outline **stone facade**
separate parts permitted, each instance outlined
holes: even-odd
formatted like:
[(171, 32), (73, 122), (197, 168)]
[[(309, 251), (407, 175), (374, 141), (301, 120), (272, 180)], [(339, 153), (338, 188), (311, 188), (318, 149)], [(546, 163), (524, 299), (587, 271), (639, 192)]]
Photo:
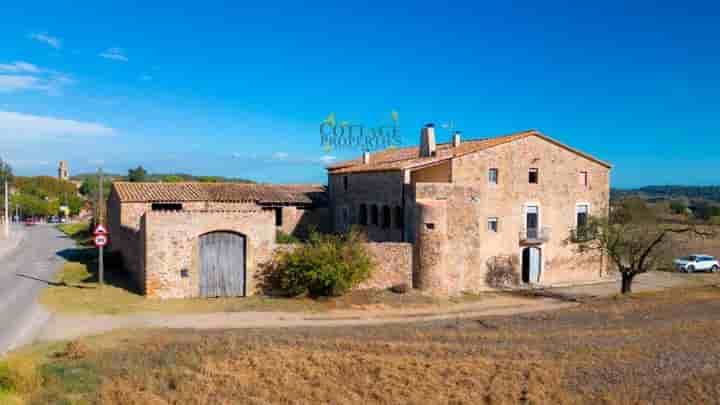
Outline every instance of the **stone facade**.
[(256, 207), (248, 207), (232, 211), (182, 211), (174, 212), (148, 211), (144, 217), (142, 233), (145, 239), (145, 294), (150, 297), (167, 298), (180, 298), (197, 297), (199, 293), (200, 270), (199, 265), (199, 236), (216, 231), (227, 231), (241, 234), (246, 238), (245, 257), (245, 283), (246, 295), (256, 295), (255, 274), (260, 265), (271, 260), (275, 246), (275, 216), (273, 212)]
[(387, 242), (385, 243), (370, 243), (366, 244), (367, 249), (372, 258), (375, 267), (370, 279), (359, 285), (358, 289), (386, 289), (394, 286), (405, 285), (412, 288), (412, 261), (413, 257), (412, 250), (412, 245), (408, 243), (395, 243)]
[[(256, 274), (263, 265), (271, 260), (276, 246), (276, 233), (280, 230), (293, 235), (306, 235), (309, 229), (327, 230), (327, 208), (296, 196), (287, 197), (300, 202), (255, 203), (244, 198), (248, 194), (251, 198), (263, 192), (273, 198), (278, 194), (282, 197), (286, 196), (288, 188), (297, 194), (298, 186), (280, 186), (276, 191), (269, 185), (260, 190), (250, 189), (233, 190), (234, 185), (229, 185), (230, 190), (221, 195), (225, 198), (233, 192), (240, 196), (237, 201), (183, 200), (184, 194), (196, 199), (198, 186), (190, 185), (190, 192), (182, 190), (188, 185), (149, 184), (145, 183), (133, 185), (123, 184), (125, 198), (114, 184), (108, 200), (108, 226), (110, 234), (110, 250), (119, 252), (123, 259), (124, 266), (131, 275), (139, 291), (152, 298), (181, 298), (196, 297), (200, 295), (199, 237), (210, 232), (231, 232), (245, 236), (245, 295), (257, 294)], [(138, 190), (163, 197), (170, 195), (176, 196), (176, 200), (142, 201), (135, 197)]]
[[(408, 243), (386, 242), (380, 243), (370, 242), (365, 244), (366, 249), (372, 260), (374, 267), (373, 271), (369, 279), (357, 286), (357, 289), (385, 289), (401, 285), (405, 285), (409, 287), (413, 286), (412, 273), (413, 261), (412, 245)], [(275, 253), (288, 252), (295, 249), (300, 245), (292, 244), (284, 244), (276, 246)]]
[[(589, 216), (606, 216), (609, 208), (609, 176), (610, 166), (534, 131), (528, 131), (505, 139), (476, 141), (467, 145), (438, 145), (438, 154), (425, 157), (402, 150), (395, 153), (404, 158), (395, 160), (386, 151), (384, 157), (388, 163), (369, 158), (376, 166), (363, 167), (363, 162), (329, 169), (330, 199), (336, 231), (358, 222), (357, 207), (369, 199), (378, 204), (393, 204), (403, 207), (405, 219), (400, 239), (414, 244), (414, 258), (413, 285), (420, 289), (443, 295), (489, 289), (486, 278), (489, 263), (497, 257), (519, 256), (521, 262), (529, 247), (539, 255), (539, 279), (532, 281), (544, 285), (593, 281), (606, 277), (606, 260), (602, 256), (579, 255), (568, 239), (572, 230), (576, 228), (577, 213), (586, 209)], [(527, 238), (527, 213), (530, 209), (537, 210), (539, 238)], [(374, 241), (397, 241), (398, 235), (375, 233)], [(529, 173), (532, 169), (537, 175), (537, 183), (530, 182)], [(342, 212), (347, 206), (352, 214), (344, 218)], [(496, 174), (497, 181), (490, 181), (490, 169)], [(490, 222), (497, 225), (497, 230), (491, 229)]]

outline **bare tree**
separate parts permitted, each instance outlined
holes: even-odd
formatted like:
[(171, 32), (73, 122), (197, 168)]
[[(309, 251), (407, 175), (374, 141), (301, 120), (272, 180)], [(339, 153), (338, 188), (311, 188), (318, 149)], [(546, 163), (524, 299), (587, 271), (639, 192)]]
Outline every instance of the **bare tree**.
[(622, 278), (621, 293), (628, 294), (632, 292), (632, 283), (635, 276), (655, 269), (662, 263), (668, 260), (669, 245), (672, 243), (670, 235), (675, 234), (686, 234), (691, 237), (712, 237), (715, 233), (713, 229), (692, 224), (680, 226), (662, 224), (659, 219), (643, 202), (627, 201), (614, 209), (612, 214), (608, 217), (603, 218), (591, 217), (586, 225), (573, 231), (569, 239), (570, 243), (575, 243), (580, 252), (598, 252), (606, 256), (612, 264), (620, 273)]

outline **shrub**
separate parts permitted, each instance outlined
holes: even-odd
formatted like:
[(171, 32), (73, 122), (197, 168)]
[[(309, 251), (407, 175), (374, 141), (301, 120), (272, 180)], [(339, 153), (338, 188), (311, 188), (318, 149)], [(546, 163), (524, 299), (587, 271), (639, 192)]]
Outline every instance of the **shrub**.
[(519, 259), (517, 255), (510, 256), (495, 256), (488, 259), (487, 264), (488, 270), (486, 274), (486, 282), (489, 286), (497, 288), (515, 286), (519, 284), (520, 279), (518, 271), (519, 263)]
[(372, 261), (365, 247), (366, 238), (359, 232), (352, 229), (349, 233), (338, 235), (326, 235), (315, 232), (311, 233), (307, 242), (293, 251), (281, 253), (277, 267), (278, 281), (282, 290), (291, 297), (307, 293), (312, 296), (337, 296), (341, 295), (368, 278), (372, 270)]
[(276, 233), (276, 242), (280, 244), (292, 244), (301, 243), (300, 239), (293, 235), (289, 234), (286, 233), (281, 230), (277, 230)]

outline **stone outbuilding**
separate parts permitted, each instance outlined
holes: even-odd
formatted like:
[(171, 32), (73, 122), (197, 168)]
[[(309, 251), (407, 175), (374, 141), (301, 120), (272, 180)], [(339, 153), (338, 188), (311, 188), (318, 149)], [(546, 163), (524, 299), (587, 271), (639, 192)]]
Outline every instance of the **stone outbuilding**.
[(253, 295), (256, 291), (256, 273), (261, 265), (270, 261), (276, 246), (276, 235), (278, 231), (301, 236), (312, 226), (322, 231), (327, 213), (325, 188), (317, 185), (268, 185), (233, 183), (146, 183), (114, 182), (108, 200), (108, 226), (110, 233), (110, 249), (119, 252), (122, 256), (125, 268), (130, 272), (140, 291), (150, 297), (169, 298)]
[(328, 167), (329, 206), (333, 231), (344, 231), (355, 225), (364, 228), (372, 241), (410, 242), (414, 247), (413, 286), (435, 294), (445, 295), (489, 289), (488, 272), (499, 262), (517, 262), (517, 276), (528, 285), (547, 285), (593, 281), (607, 277), (605, 257), (595, 255), (579, 255), (572, 243), (568, 243), (571, 232), (586, 223), (589, 216), (606, 216), (609, 208), (610, 164), (553, 139), (533, 129), (503, 136), (462, 141), (460, 133), (455, 133), (451, 142), (440, 144), (436, 142), (434, 125), (430, 124), (421, 130), (420, 146), (389, 149), (372, 153)]

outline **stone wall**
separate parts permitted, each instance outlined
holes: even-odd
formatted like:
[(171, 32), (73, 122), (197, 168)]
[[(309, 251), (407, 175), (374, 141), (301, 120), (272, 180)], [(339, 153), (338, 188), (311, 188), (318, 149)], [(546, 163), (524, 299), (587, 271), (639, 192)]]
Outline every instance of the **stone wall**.
[[(182, 298), (197, 297), (199, 293), (200, 268), (199, 259), (199, 236), (214, 231), (227, 231), (242, 234), (246, 239), (246, 270), (245, 281), (246, 295), (256, 295), (255, 274), (261, 264), (271, 260), (275, 245), (275, 217), (272, 211), (249, 207), (243, 210), (223, 211), (179, 211), (173, 212), (149, 211), (145, 214), (144, 233), (146, 246), (145, 263), (145, 292), (148, 297), (163, 298)], [(182, 270), (187, 270), (187, 277), (182, 276)]]
[[(360, 210), (362, 205), (367, 206), (368, 224), (364, 229), (370, 240), (379, 242), (390, 241), (403, 241), (403, 222), (396, 220), (395, 209), (403, 210), (403, 200), (404, 178), (402, 173), (398, 171), (388, 171), (386, 172), (375, 172), (344, 174), (330, 174), (328, 178), (330, 203), (329, 205), (333, 231), (338, 232), (347, 231), (351, 225), (360, 225)], [(383, 227), (383, 207), (388, 207), (391, 213), (389, 226)], [(373, 224), (370, 217), (373, 207), (377, 207), (378, 213), (378, 225)], [(347, 191), (345, 187), (345, 178), (347, 178)], [(403, 212), (401, 217), (406, 218)]]
[(382, 243), (367, 243), (368, 253), (372, 256), (375, 267), (374, 271), (370, 279), (358, 286), (359, 289), (384, 289), (403, 284), (409, 287), (413, 287), (412, 272), (413, 265), (412, 262), (413, 258), (412, 245), (408, 243), (397, 243), (386, 242)]
[[(385, 289), (403, 284), (412, 287), (413, 283), (412, 277), (413, 259), (412, 245), (408, 243), (386, 242), (371, 242), (365, 244), (368, 253), (371, 257), (374, 265), (374, 270), (369, 279), (359, 285), (356, 289)], [(276, 246), (275, 253), (285, 252), (289, 252), (301, 246), (297, 244), (283, 244)]]
[[(603, 257), (596, 255), (579, 255), (574, 245), (567, 243), (570, 232), (576, 225), (576, 204), (589, 204), (591, 215), (604, 216), (608, 211), (609, 189), (609, 170), (601, 165), (539, 138), (531, 137), (484, 151), (458, 158), (453, 161), (452, 177), (453, 183), (416, 183), (409, 194), (416, 200), (410, 205), (415, 213), (417, 277), (418, 287), (439, 294), (455, 294), (465, 291), (481, 291), (489, 288), (486, 279), (488, 261), (497, 256), (522, 256), (522, 249), (526, 247), (520, 240), (520, 234), (524, 228), (525, 210), (528, 204), (538, 205), (540, 213), (539, 226), (549, 229), (549, 240), (539, 245), (541, 256), (540, 284), (568, 283), (597, 280), (606, 275), (606, 264)], [(527, 182), (529, 168), (537, 168), (540, 174), (538, 185)], [(499, 170), (499, 184), (488, 184), (488, 171), (491, 167)], [(489, 218), (498, 218), (498, 232), (489, 231), (487, 224)], [(578, 182), (579, 172), (588, 172), (588, 186)], [(427, 229), (430, 222), (434, 229)]]
[(325, 207), (304, 208), (291, 206), (286, 206), (275, 208), (282, 210), (282, 223), (278, 228), (283, 232), (287, 234), (296, 236), (301, 238), (307, 236), (309, 230), (314, 229), (318, 231), (325, 232), (329, 232), (329, 210)]

